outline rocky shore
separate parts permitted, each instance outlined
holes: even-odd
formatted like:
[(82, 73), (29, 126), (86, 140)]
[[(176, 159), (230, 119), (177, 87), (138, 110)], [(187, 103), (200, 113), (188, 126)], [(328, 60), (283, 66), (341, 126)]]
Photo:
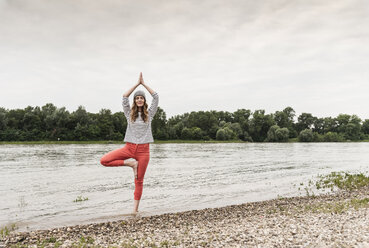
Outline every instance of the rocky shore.
[(213, 208), (145, 217), (137, 217), (127, 220), (85, 225), (81, 225), (22, 233), (12, 232), (1, 238), (0, 246), (11, 247), (369, 247), (369, 187), (364, 187), (359, 190), (338, 192), (333, 194), (314, 196), (282, 198), (266, 201), (235, 205), (219, 208)]

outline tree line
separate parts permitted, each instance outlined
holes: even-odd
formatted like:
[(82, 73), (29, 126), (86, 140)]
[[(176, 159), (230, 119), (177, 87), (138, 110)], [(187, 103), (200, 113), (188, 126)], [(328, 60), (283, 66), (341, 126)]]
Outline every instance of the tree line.
[[(152, 122), (152, 131), (155, 140), (239, 140), (251, 142), (285, 142), (294, 138), (302, 142), (322, 142), (357, 141), (369, 138), (369, 118), (363, 121), (357, 115), (340, 114), (336, 117), (317, 118), (310, 113), (303, 113), (296, 117), (295, 111), (290, 107), (266, 115), (265, 110), (257, 110), (239, 109), (235, 112), (219, 111), (195, 111), (174, 116), (168, 119), (164, 110), (160, 106)], [(72, 112), (67, 111), (65, 107), (58, 108), (52, 102), (40, 107), (33, 107), (29, 106), (24, 109), (10, 109), (0, 108), (0, 141), (51, 141), (56, 140), (79, 141), (114, 140), (120, 140), (124, 138), (127, 122), (122, 111), (113, 113), (108, 109), (102, 109), (97, 113), (89, 113), (82, 105)]]

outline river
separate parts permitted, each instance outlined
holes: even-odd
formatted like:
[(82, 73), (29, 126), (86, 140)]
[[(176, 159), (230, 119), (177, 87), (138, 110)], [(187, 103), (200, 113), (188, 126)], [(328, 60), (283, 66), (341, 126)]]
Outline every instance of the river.
[[(145, 177), (143, 194), (140, 206), (140, 212), (142, 216), (164, 213), (223, 206), (270, 199), (280, 196), (291, 196), (304, 195), (304, 191), (298, 189), (301, 183), (306, 183), (320, 174), (327, 174), (333, 171), (364, 172), (369, 171), (369, 143), (204, 143), (200, 144), (151, 144), (151, 158)], [(0, 227), (14, 223), (20, 231), (40, 229), (85, 223), (128, 218), (133, 208), (133, 196), (134, 186), (132, 169), (128, 167), (103, 167), (99, 162), (102, 155), (121, 146), (116, 144), (81, 144), (57, 145), (0, 145)], [(74, 202), (80, 196), (89, 200)]]

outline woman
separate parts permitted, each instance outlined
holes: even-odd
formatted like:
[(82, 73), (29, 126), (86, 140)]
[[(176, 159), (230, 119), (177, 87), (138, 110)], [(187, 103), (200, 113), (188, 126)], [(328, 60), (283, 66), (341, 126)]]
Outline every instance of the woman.
[[(105, 166), (128, 166), (133, 168), (135, 185), (134, 198), (134, 207), (133, 214), (137, 214), (143, 188), (143, 181), (146, 169), (148, 165), (150, 153), (149, 150), (149, 143), (153, 142), (153, 138), (151, 128), (151, 122), (157, 110), (159, 97), (158, 94), (145, 84), (141, 73), (137, 84), (127, 91), (123, 96), (123, 108), (125, 116), (127, 120), (127, 127), (124, 140), (126, 143), (124, 147), (117, 149), (106, 154), (101, 159), (101, 164)], [(149, 109), (146, 100), (145, 93), (140, 90), (136, 91), (134, 95), (134, 99), (132, 108), (130, 108), (129, 97), (131, 94), (140, 84), (144, 86), (153, 97), (152, 103)], [(136, 160), (126, 160), (131, 158)]]

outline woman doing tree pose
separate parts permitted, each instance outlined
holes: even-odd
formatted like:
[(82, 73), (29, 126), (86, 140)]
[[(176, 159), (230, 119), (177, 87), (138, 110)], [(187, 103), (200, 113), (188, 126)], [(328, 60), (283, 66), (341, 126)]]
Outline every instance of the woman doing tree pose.
[[(105, 166), (128, 166), (133, 168), (135, 185), (134, 198), (134, 208), (133, 213), (137, 214), (143, 188), (143, 181), (146, 169), (148, 165), (150, 156), (149, 143), (154, 142), (151, 129), (151, 122), (157, 110), (159, 97), (158, 94), (145, 84), (141, 73), (137, 84), (127, 91), (123, 96), (123, 108), (125, 116), (127, 120), (127, 127), (124, 140), (126, 143), (124, 147), (117, 149), (106, 154), (100, 160), (101, 164)], [(140, 84), (144, 86), (152, 96), (153, 98), (150, 108), (149, 109), (146, 100), (145, 94), (143, 91), (139, 90), (134, 93), (134, 100), (131, 109), (129, 102), (129, 97), (131, 94)], [(126, 160), (131, 158), (136, 160)]]

